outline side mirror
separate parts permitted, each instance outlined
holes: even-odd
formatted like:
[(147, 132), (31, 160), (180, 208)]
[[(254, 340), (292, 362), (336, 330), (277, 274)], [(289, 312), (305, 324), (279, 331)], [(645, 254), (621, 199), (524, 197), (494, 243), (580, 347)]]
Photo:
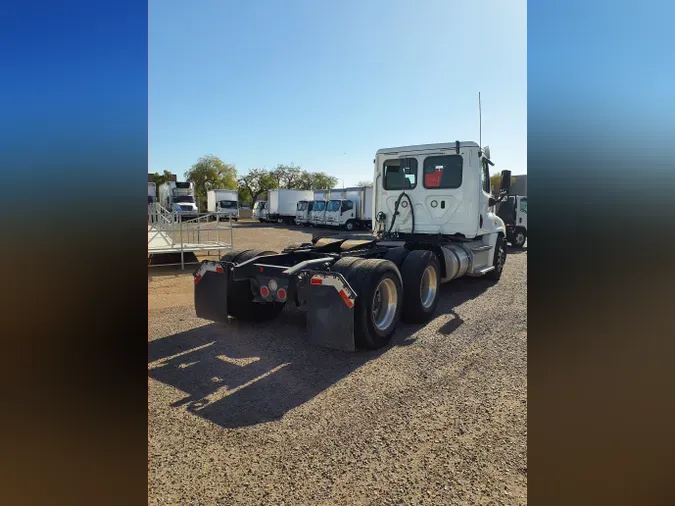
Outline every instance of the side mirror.
[(493, 197), (490, 197), (488, 207), (492, 207), (496, 205), (498, 201)]
[(511, 185), (511, 171), (509, 170), (503, 170), (501, 173), (501, 182), (500, 193), (507, 194), (509, 193)]

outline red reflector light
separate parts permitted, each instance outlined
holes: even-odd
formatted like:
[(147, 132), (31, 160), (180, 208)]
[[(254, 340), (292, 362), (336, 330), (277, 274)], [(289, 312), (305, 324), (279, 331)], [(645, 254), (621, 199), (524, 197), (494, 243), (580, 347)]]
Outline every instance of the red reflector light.
[(259, 267), (259, 272), (262, 273), (263, 271), (263, 267)]
[(282, 301), (286, 300), (287, 295), (286, 291), (282, 288), (279, 288), (277, 292), (277, 297)]
[(320, 285), (322, 284), (322, 280), (319, 278), (312, 278), (310, 281), (311, 284), (314, 285)]
[(200, 275), (196, 275), (194, 279), (194, 283), (197, 284), (200, 280), (202, 276)]
[(267, 286), (262, 286), (260, 290), (261, 294), (263, 297), (267, 297), (268, 296), (270, 292)]
[(217, 266), (216, 267), (216, 272), (221, 273), (225, 272), (224, 271), (223, 267), (219, 265)]

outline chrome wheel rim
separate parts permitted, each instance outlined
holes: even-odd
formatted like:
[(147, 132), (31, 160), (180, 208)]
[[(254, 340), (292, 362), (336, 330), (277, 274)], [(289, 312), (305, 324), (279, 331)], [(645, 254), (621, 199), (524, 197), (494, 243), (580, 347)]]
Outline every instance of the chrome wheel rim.
[(422, 275), (420, 286), (420, 299), (423, 307), (427, 309), (431, 307), (436, 297), (437, 287), (438, 286), (436, 269), (432, 265), (428, 265)]
[(395, 283), (390, 278), (384, 278), (378, 285), (373, 296), (372, 312), (373, 322), (376, 328), (381, 331), (387, 330), (392, 324), (395, 317), (398, 304), (398, 294)]

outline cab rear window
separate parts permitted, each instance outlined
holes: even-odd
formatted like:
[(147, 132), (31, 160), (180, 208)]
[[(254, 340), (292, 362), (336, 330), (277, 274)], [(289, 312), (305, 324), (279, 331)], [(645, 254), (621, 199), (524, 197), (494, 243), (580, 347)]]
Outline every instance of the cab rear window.
[(424, 160), (423, 169), (424, 178), (423, 183), (425, 188), (432, 189), (450, 189), (459, 188), (462, 183), (462, 179), (463, 159), (461, 155), (446, 155), (442, 156), (429, 156)]

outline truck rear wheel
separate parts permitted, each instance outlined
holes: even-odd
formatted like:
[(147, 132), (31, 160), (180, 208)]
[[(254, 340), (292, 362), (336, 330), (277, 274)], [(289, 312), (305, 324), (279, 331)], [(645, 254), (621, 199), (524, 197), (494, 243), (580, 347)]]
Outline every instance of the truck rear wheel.
[(389, 249), (383, 258), (392, 262), (397, 266), (400, 270), (406, 257), (410, 254), (410, 250), (409, 250), (404, 247), (397, 247)]
[(513, 245), (517, 248), (522, 248), (526, 241), (527, 235), (526, 231), (522, 228), (517, 228), (513, 233), (512, 241), (511, 241)]
[[(228, 288), (227, 303), (228, 315), (238, 320), (247, 321), (255, 320), (260, 321), (267, 321), (273, 319), (282, 311), (285, 304), (284, 302), (278, 302), (258, 303), (253, 300), (254, 296), (251, 288), (250, 281), (246, 280), (242, 281), (235, 281), (230, 279), (228, 283)], [(242, 251), (232, 251), (222, 257), (221, 261), (233, 262), (237, 264), (242, 263), (258, 256), (265, 255), (272, 255), (277, 253), (273, 251), (257, 250), (244, 250)]]
[(355, 226), (355, 224), (353, 220), (350, 220), (345, 223), (344, 228), (345, 230), (350, 232), (354, 230)]
[(381, 259), (370, 259), (366, 260), (346, 257), (335, 263), (332, 270), (342, 273), (355, 291), (357, 296), (354, 308), (354, 333), (356, 346), (360, 348), (373, 349), (381, 348), (389, 343), (400, 317), (403, 295), (403, 283), (399, 271), (392, 262)]
[(440, 285), (440, 267), (437, 257), (433, 252), (426, 250), (415, 250), (410, 252), (403, 262), (401, 271), (404, 289), (404, 295), (402, 313), (402, 319), (409, 323), (422, 323), (430, 320), (436, 310), (439, 301)]

